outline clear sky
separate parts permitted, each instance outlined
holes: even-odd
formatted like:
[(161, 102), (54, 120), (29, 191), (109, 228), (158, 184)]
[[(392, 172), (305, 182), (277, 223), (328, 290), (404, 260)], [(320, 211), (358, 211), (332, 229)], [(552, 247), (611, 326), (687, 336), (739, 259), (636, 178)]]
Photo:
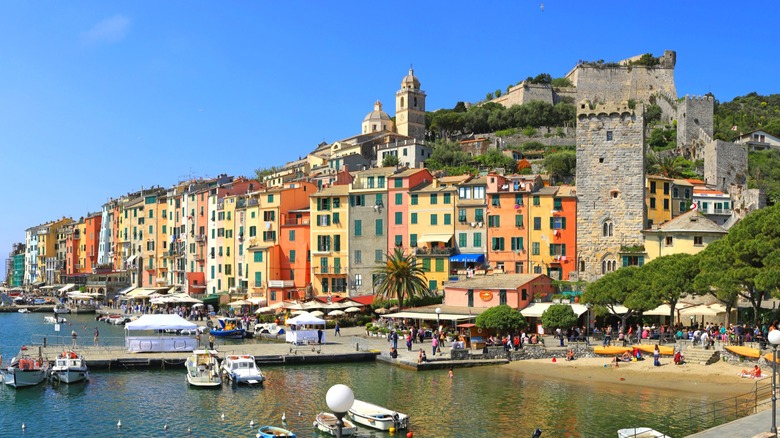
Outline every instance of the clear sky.
[(357, 1), (102, 1), (3, 2), (0, 7), (0, 199), (0, 262), (6, 259), (13, 242), (24, 242), (24, 229), (64, 216), (78, 218), (99, 209), (108, 199), (155, 184), (166, 187), (191, 177), (252, 175), (255, 168), (279, 165), (309, 153), (321, 141), (331, 142), (359, 133), (361, 121), (378, 98), (392, 117), (395, 93), (411, 64), (427, 96), (427, 109), (452, 108), (458, 101), (477, 102), (489, 92), (543, 72), (562, 77), (580, 60), (616, 61), (638, 54), (677, 50), (676, 80), (678, 95), (713, 93), (722, 102), (753, 91), (763, 94), (779, 93), (780, 37), (774, 22), (780, 15), (780, 1), (681, 1), (450, 1), (373, 2)]

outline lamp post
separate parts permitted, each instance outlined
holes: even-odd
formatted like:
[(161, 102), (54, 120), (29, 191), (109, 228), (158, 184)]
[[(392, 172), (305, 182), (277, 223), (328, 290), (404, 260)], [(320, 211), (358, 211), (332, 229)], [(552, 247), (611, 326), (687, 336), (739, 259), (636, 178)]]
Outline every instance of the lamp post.
[(780, 344), (780, 330), (771, 330), (768, 335), (768, 341), (772, 344), (773, 352), (772, 375), (772, 418), (771, 433), (777, 435), (776, 418), (776, 379), (777, 357), (777, 349)]
[(336, 437), (341, 438), (344, 424), (342, 419), (352, 406), (354, 402), (354, 394), (350, 387), (343, 384), (336, 384), (329, 389), (326, 395), (326, 402), (328, 406), (337, 418), (336, 427)]
[(594, 306), (590, 303), (586, 303), (587, 315), (586, 328), (586, 332), (585, 341), (586, 345), (589, 345), (589, 339), (588, 341), (589, 333), (589, 327), (591, 323), (590, 314), (591, 308)]
[(435, 312), (437, 316), (437, 329), (439, 329), (439, 331), (441, 327), (440, 320), (441, 308), (439, 307), (438, 306), (435, 310)]

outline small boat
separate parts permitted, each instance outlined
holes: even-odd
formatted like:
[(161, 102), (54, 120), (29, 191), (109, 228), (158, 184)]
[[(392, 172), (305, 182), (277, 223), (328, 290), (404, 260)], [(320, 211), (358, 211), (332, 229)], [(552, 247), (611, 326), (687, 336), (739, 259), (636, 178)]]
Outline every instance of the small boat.
[(19, 354), (13, 358), (10, 365), (6, 368), (2, 370), (4, 384), (17, 388), (28, 386), (34, 386), (44, 381), (48, 375), (49, 371), (49, 361), (43, 359), (41, 348), (38, 347), (38, 356), (32, 356), (26, 346), (22, 346)]
[(64, 383), (74, 383), (85, 380), (89, 378), (87, 363), (84, 357), (71, 350), (62, 352), (55, 360), (55, 364), (51, 371), (52, 378)]
[(185, 364), (187, 369), (187, 380), (190, 385), (200, 387), (219, 387), (222, 383), (222, 378), (219, 369), (219, 364), (216, 350), (210, 350), (200, 349), (193, 351), (192, 355), (187, 360)]
[(60, 318), (55, 315), (56, 316), (45, 316), (44, 319), (44, 323), (52, 324), (56, 324), (67, 323), (67, 319), (65, 318)]
[(20, 308), (22, 309), (18, 309), (18, 313), (32, 313), (26, 308)]
[(622, 429), (618, 430), (618, 438), (670, 438), (670, 437), (662, 433), (650, 428), (644, 427), (638, 428), (630, 428)]
[(351, 419), (356, 423), (380, 430), (388, 430), (392, 427), (396, 429), (407, 429), (409, 422), (409, 416), (386, 408), (356, 399), (348, 412)]
[(272, 426), (263, 426), (259, 428), (256, 438), (270, 438), (281, 437), (296, 438), (296, 435), (292, 432), (286, 429), (278, 427)]
[[(322, 412), (317, 415), (313, 424), (315, 428), (325, 433), (336, 436), (337, 432), (337, 418), (334, 414), (327, 412)], [(353, 436), (357, 431), (356, 425), (344, 417), (343, 421), (342, 436)]]
[(257, 367), (254, 356), (250, 355), (227, 355), (222, 363), (222, 370), (225, 376), (233, 383), (262, 384), (265, 380), (265, 376)]
[(724, 348), (729, 351), (735, 354), (746, 357), (756, 359), (761, 356), (761, 351), (758, 349), (749, 347), (741, 346), (725, 346)]
[(67, 308), (65, 304), (59, 303), (55, 305), (53, 310), (55, 314), (63, 314), (70, 313), (70, 309)]
[(210, 329), (210, 333), (216, 337), (224, 338), (243, 339), (246, 335), (246, 330), (240, 327), (240, 320), (237, 318), (218, 318), (219, 327)]

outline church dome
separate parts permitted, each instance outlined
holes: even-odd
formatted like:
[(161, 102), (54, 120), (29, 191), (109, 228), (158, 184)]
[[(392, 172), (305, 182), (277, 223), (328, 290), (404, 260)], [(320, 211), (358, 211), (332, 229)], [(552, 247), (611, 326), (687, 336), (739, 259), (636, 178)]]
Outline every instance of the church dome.
[(382, 110), (382, 106), (381, 102), (377, 100), (374, 105), (374, 110), (367, 114), (363, 121), (366, 122), (377, 121), (375, 122), (384, 121), (388, 121), (392, 120), (388, 114)]
[(409, 74), (403, 78), (401, 86), (402, 90), (410, 89), (415, 90), (419, 90), (420, 86), (419, 80), (414, 76), (414, 72), (412, 68), (409, 69)]
[(394, 124), (391, 117), (387, 113), (383, 111), (381, 102), (377, 100), (374, 105), (374, 110), (366, 115), (362, 124), (363, 130), (361, 131), (365, 134), (366, 133), (380, 131), (394, 131)]

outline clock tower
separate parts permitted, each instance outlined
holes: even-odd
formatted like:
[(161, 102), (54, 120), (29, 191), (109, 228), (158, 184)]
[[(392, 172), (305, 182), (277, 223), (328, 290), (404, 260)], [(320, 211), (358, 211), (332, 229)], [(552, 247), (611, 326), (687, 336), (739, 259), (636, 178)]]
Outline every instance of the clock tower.
[(413, 69), (410, 68), (408, 75), (404, 77), (401, 84), (401, 88), (396, 94), (396, 127), (399, 134), (415, 138), (419, 141), (423, 141), (425, 137), (425, 100), (426, 96), (425, 92), (420, 89), (420, 82), (414, 75)]

